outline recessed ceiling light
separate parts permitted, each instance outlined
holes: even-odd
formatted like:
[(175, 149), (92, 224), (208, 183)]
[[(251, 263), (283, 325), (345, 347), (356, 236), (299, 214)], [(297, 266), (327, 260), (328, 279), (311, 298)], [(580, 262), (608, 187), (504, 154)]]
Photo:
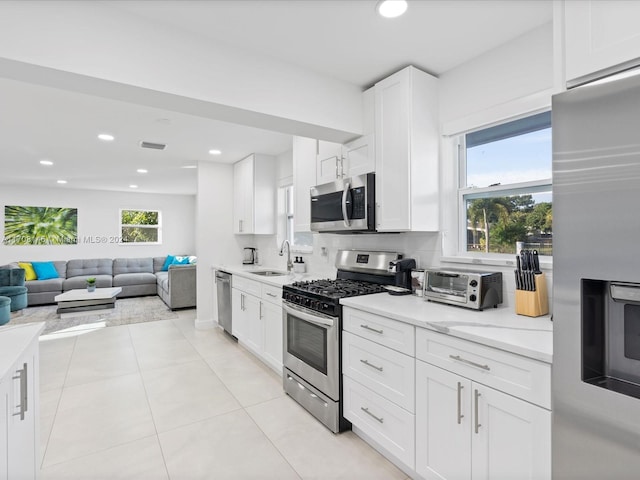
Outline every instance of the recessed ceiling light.
[(376, 8), (379, 14), (386, 18), (394, 18), (400, 16), (406, 12), (408, 5), (406, 0), (382, 0), (377, 4)]
[(113, 135), (107, 134), (99, 134), (98, 137), (100, 140), (107, 141), (113, 141), (115, 137)]
[(215, 149), (211, 149), (210, 151), (209, 149), (209, 154), (214, 155), (220, 155), (222, 152), (219, 150)]
[(65, 184), (68, 182), (65, 180), (57, 180), (57, 183), (60, 184)]
[(128, 186), (133, 189), (138, 188), (138, 185), (132, 184)]
[(149, 170), (145, 169), (139, 168), (141, 169), (137, 169), (137, 173), (144, 174), (149, 172), (147, 171)]
[(184, 165), (186, 166), (182, 166), (181, 168), (186, 169), (196, 169), (197, 167), (197, 165)]
[(41, 160), (39, 163), (42, 165), (46, 166), (50, 166), (53, 165), (53, 162), (49, 160)]

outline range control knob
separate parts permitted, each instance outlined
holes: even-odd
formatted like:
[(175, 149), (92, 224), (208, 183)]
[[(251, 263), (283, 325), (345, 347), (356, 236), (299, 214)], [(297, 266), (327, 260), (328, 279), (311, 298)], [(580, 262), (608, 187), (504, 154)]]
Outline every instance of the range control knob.
[(471, 280), (469, 284), (470, 284), (471, 287), (477, 287), (478, 283), (477, 280)]
[(477, 300), (477, 296), (473, 294), (469, 296), (469, 298), (471, 302), (475, 302)]

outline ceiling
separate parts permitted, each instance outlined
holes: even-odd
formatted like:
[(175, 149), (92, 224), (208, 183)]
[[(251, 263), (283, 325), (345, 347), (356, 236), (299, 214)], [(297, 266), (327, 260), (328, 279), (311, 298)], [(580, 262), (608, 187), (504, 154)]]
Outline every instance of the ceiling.
[[(114, 8), (145, 21), (199, 36), (204, 41), (264, 55), (366, 88), (405, 65), (412, 64), (435, 75), (439, 75), (552, 19), (552, 0), (409, 0), (409, 9), (403, 17), (386, 21), (375, 14), (376, 0), (213, 0), (207, 1), (123, 0), (107, 3)], [(291, 137), (283, 134), (77, 93), (0, 78), (0, 165), (3, 183), (123, 191), (186, 194), (195, 194), (197, 170), (183, 167), (202, 161), (234, 162), (253, 152), (277, 155), (291, 149)], [(141, 140), (168, 144), (164, 151), (143, 149), (138, 146)], [(117, 137), (113, 142), (101, 142), (96, 136), (104, 131)], [(50, 159), (55, 165), (47, 167), (38, 164), (40, 159)], [(207, 152), (214, 148), (224, 152), (219, 156), (210, 156)], [(147, 169), (149, 173), (136, 173), (139, 168)], [(68, 181), (63, 185), (56, 184), (61, 179)]]

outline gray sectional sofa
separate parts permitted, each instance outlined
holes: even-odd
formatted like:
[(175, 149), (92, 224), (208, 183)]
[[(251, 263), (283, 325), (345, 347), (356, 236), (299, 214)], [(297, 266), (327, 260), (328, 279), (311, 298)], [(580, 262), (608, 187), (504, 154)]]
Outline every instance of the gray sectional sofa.
[(112, 287), (121, 287), (122, 291), (117, 298), (151, 295), (157, 295), (173, 310), (183, 308), (191, 308), (196, 306), (196, 264), (170, 265), (167, 271), (161, 271), (167, 257), (147, 257), (143, 258), (87, 259), (75, 259), (67, 261), (53, 261), (54, 266), (60, 278), (41, 280), (30, 280), (25, 282), (28, 294), (28, 305), (32, 306), (55, 303), (54, 297), (65, 291), (85, 288), (87, 278), (95, 276), (97, 288)]

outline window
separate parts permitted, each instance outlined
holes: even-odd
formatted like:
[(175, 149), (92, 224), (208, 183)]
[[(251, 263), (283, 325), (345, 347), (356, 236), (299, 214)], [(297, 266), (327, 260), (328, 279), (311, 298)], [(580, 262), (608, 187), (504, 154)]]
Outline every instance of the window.
[(161, 212), (150, 210), (120, 210), (121, 239), (121, 243), (126, 244), (139, 244), (144, 243), (161, 244)]
[(294, 251), (311, 252), (313, 243), (313, 234), (310, 232), (295, 232), (294, 211), (294, 189), (293, 185), (289, 185), (282, 188), (284, 199), (283, 205), (284, 209), (285, 228), (284, 229), (284, 239), (288, 240)]
[(460, 136), (460, 187), (459, 192), (461, 213), (460, 244), (464, 253), (501, 254), (515, 254), (519, 248), (536, 249), (542, 255), (552, 255), (552, 179), (551, 112), (545, 112)]

